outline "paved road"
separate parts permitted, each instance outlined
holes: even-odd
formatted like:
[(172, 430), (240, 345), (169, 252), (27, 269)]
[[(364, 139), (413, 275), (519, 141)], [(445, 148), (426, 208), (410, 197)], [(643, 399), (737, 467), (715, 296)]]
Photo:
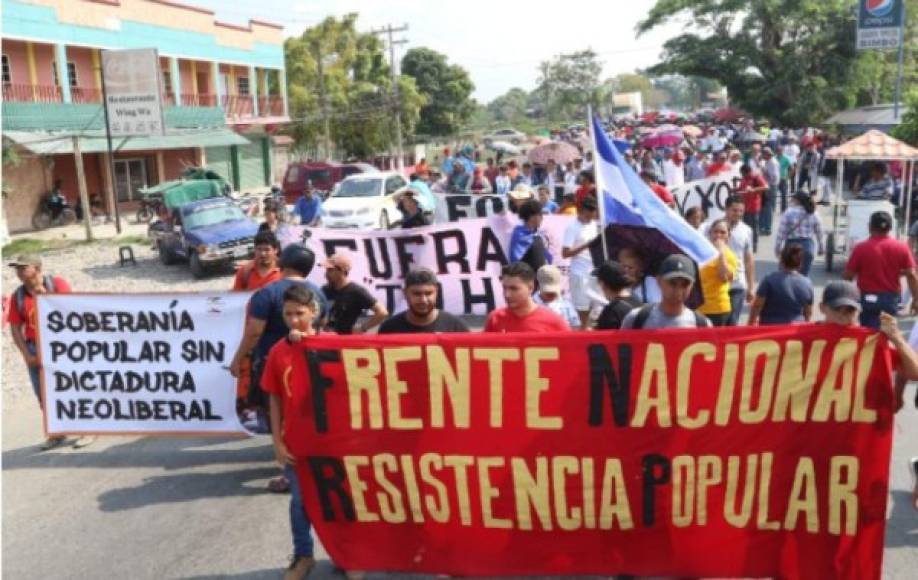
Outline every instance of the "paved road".
[[(85, 450), (62, 449), (40, 454), (35, 445), (41, 440), (39, 412), (31, 396), (14, 396), (17, 389), (3, 388), (2, 564), (5, 578), (91, 579), (104, 578), (277, 579), (290, 550), (287, 523), (287, 497), (265, 493), (265, 483), (278, 472), (272, 463), (269, 440), (265, 436), (248, 440), (108, 438)], [(909, 505), (911, 482), (905, 468), (907, 458), (918, 454), (918, 411), (910, 407), (897, 415), (884, 569), (885, 578), (913, 578), (918, 566), (918, 514)], [(3, 372), (4, 381), (22, 382), (21, 390), (28, 390), (22, 368), (14, 365)], [(337, 574), (326, 560), (313, 574), (313, 578), (333, 578)], [(775, 267), (764, 242), (759, 267), (763, 273)], [(821, 286), (826, 279), (819, 262), (813, 280)]]

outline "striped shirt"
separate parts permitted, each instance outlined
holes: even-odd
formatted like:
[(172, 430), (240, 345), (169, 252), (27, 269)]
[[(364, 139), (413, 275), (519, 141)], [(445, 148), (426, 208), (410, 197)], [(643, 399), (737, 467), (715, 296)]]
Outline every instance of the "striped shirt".
[(795, 206), (789, 208), (781, 217), (778, 231), (775, 242), (775, 249), (776, 253), (780, 252), (786, 241), (790, 239), (797, 239), (802, 238), (815, 240), (820, 254), (823, 250), (823, 231), (821, 221), (816, 214), (809, 214), (803, 207)]

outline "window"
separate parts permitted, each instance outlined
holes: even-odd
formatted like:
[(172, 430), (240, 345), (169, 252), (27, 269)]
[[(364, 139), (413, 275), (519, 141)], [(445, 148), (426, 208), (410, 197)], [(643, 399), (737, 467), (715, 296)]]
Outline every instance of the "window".
[(11, 73), (10, 62), (8, 56), (4, 54), (2, 57), (2, 82), (5, 84), (10, 84), (12, 81), (11, 77)]
[(391, 178), (387, 181), (386, 188), (386, 196), (394, 193), (406, 185), (405, 181), (401, 178), (396, 176)]
[[(68, 62), (67, 67), (69, 79), (69, 84), (71, 88), (78, 87), (77, 70), (74, 62)], [(56, 61), (52, 61), (51, 65), (52, 67), (52, 75), (54, 86), (60, 86), (60, 81)]]
[(249, 77), (236, 77), (237, 91), (238, 96), (250, 96)]
[(172, 84), (171, 73), (168, 71), (162, 71), (162, 80), (163, 90), (164, 94), (168, 95), (172, 95)]

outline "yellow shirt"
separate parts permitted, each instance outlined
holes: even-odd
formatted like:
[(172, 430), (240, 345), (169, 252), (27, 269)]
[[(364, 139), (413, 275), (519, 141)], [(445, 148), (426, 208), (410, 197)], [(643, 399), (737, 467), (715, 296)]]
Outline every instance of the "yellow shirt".
[[(719, 257), (700, 268), (699, 274), (704, 303), (697, 310), (704, 314), (723, 314), (731, 311), (729, 292), (731, 285), (730, 281), (725, 282), (721, 280), (719, 273)], [(735, 276), (737, 271), (738, 263), (736, 255), (726, 246), (724, 250), (729, 272)]]

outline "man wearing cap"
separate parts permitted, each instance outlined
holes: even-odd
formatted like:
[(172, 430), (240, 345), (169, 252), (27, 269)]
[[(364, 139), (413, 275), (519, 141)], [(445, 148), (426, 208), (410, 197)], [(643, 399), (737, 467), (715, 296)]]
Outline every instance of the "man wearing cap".
[(248, 318), (242, 339), (230, 365), (230, 373), (237, 378), (241, 375), (241, 369), (244, 358), (252, 352), (252, 367), (249, 392), (249, 404), (259, 410), (259, 421), (262, 430), (267, 430), (266, 412), (268, 400), (260, 387), (260, 377), (269, 351), (276, 343), (288, 335), (289, 331), (283, 317), (283, 296), (286, 289), (293, 285), (303, 285), (314, 293), (320, 302), (319, 319), (323, 319), (328, 311), (326, 299), (319, 287), (306, 279), (315, 264), (315, 257), (313, 252), (301, 244), (292, 244), (283, 249), (280, 257), (281, 279), (258, 290), (250, 299)]
[[(574, 308), (570, 301), (562, 296), (561, 279), (561, 270), (554, 265), (543, 265), (537, 272), (536, 276), (538, 283), (538, 291), (534, 297), (534, 302), (547, 308), (565, 320), (572, 329), (578, 329), (586, 326), (581, 321), (582, 314)], [(589, 310), (585, 315), (589, 316)]]
[(880, 325), (879, 315), (882, 311), (894, 315), (898, 311), (901, 293), (900, 277), (905, 276), (913, 298), (911, 309), (912, 314), (918, 314), (918, 276), (916, 276), (915, 261), (907, 243), (897, 240), (889, 235), (892, 228), (892, 217), (888, 212), (878, 211), (871, 215), (869, 225), (870, 237), (854, 246), (842, 277), (848, 280), (856, 280), (857, 286), (861, 293), (861, 305), (860, 322), (862, 326), (878, 329)]
[[(325, 277), (328, 283), (321, 288), (329, 303), (329, 315), (326, 327), (341, 335), (362, 334), (377, 326), (388, 317), (388, 310), (369, 291), (348, 279), (352, 264), (349, 256), (342, 254), (334, 254), (320, 264), (325, 270)], [(366, 310), (372, 310), (373, 316), (356, 328), (355, 323)]]
[(427, 268), (418, 268), (409, 272), (405, 277), (403, 293), (407, 304), (407, 310), (391, 317), (380, 325), (378, 333), (383, 334), (416, 333), (439, 333), (468, 332), (469, 328), (461, 319), (437, 307), (439, 287), (435, 273)]
[(577, 219), (571, 222), (565, 230), (562, 245), (562, 257), (570, 259), (568, 275), (569, 279), (571, 299), (580, 317), (579, 327), (586, 327), (591, 309), (591, 299), (588, 290), (592, 280), (593, 261), (589, 251), (589, 247), (599, 234), (599, 227), (596, 221), (597, 209), (596, 200), (587, 197), (580, 205), (577, 211)]
[(616, 261), (609, 260), (594, 271), (594, 275), (597, 279), (600, 287), (608, 303), (601, 312), (596, 322), (595, 330), (619, 330), (624, 319), (633, 309), (641, 307), (641, 302), (631, 295), (631, 288), (635, 283), (626, 273), (624, 267)]
[(299, 218), (300, 224), (306, 226), (317, 226), (320, 220), (322, 204), (321, 200), (314, 192), (311, 180), (307, 180), (305, 184), (302, 196), (296, 201), (293, 211)]
[(622, 329), (698, 328), (711, 326), (711, 322), (702, 314), (691, 310), (686, 304), (696, 280), (696, 266), (686, 255), (674, 254), (667, 257), (662, 263), (657, 277), (661, 292), (662, 300), (658, 303), (644, 305), (630, 312), (622, 322)]
[[(40, 406), (43, 407), (40, 377), (41, 366), (36, 343), (38, 324), (36, 297), (41, 294), (72, 293), (69, 283), (61, 277), (43, 274), (41, 258), (35, 254), (21, 254), (8, 265), (14, 268), (21, 285), (11, 294), (9, 302), (9, 323), (13, 340), (20, 353), (27, 368), (32, 388)], [(64, 436), (49, 437), (40, 448), (46, 450), (56, 447), (66, 441)], [(74, 447), (83, 447), (92, 443), (96, 437), (82, 436), (75, 442)]]

